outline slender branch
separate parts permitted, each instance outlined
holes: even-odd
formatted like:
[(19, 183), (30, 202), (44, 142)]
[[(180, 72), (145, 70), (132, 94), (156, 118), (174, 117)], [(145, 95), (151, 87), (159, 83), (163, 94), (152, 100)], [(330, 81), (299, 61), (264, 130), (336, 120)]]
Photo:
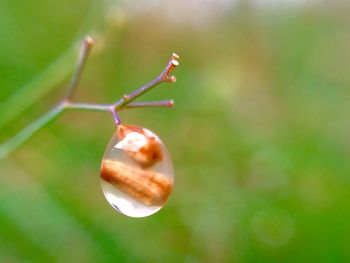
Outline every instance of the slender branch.
[(172, 83), (176, 82), (176, 77), (170, 75), (171, 73), (179, 63), (177, 60), (179, 57), (177, 54), (173, 53), (164, 71), (157, 77), (153, 80), (131, 93), (123, 96), (120, 100), (115, 103), (115, 110), (119, 110), (124, 107), (128, 104), (133, 101), (140, 96), (147, 92), (161, 83), (167, 82)]
[(162, 101), (158, 101), (142, 102), (133, 102), (126, 105), (125, 108), (136, 108), (153, 107), (173, 107), (174, 105), (174, 101), (172, 100), (166, 100)]
[(54, 120), (56, 118), (63, 112), (64, 108), (60, 103), (59, 105), (54, 108), (33, 122), (13, 137), (1, 145), (0, 146), (0, 159), (4, 158), (5, 157), (17, 148), (23, 143), (32, 137), (33, 134), (35, 133), (50, 122)]
[(85, 63), (94, 41), (91, 37), (86, 37), (83, 43), (78, 61), (77, 67), (72, 77), (65, 97), (51, 110), (33, 122), (25, 128), (0, 146), (0, 159), (6, 157), (23, 143), (29, 139), (36, 132), (59, 116), (64, 110), (80, 110), (110, 112), (114, 119), (115, 125), (120, 125), (121, 121), (118, 114), (119, 111), (125, 108), (158, 107), (172, 107), (174, 103), (173, 100), (142, 102), (131, 102), (161, 83), (173, 83), (177, 80), (175, 76), (170, 75), (173, 70), (179, 65), (178, 61), (179, 57), (174, 53), (172, 55), (163, 72), (153, 80), (131, 93), (124, 96), (113, 104), (100, 104), (76, 103), (71, 101), (81, 76)]
[(111, 110), (112, 108), (111, 112), (114, 118), (115, 125), (117, 126), (121, 124), (121, 121), (119, 116), (116, 110), (115, 111), (113, 106), (111, 106)]
[(48, 65), (45, 69), (26, 84), (21, 87), (16, 88), (16, 92), (6, 99), (0, 102), (0, 107), (1, 111), (0, 116), (0, 131), (10, 123), (21, 115), (29, 107), (34, 104), (50, 92), (57, 84), (61, 83), (62, 79), (67, 78), (75, 68), (76, 54), (79, 50), (76, 44), (73, 44), (70, 48), (54, 61)]
[(111, 105), (109, 104), (97, 104), (79, 103), (74, 103), (68, 102), (64, 104), (66, 109), (80, 110), (97, 111), (111, 111)]
[[(115, 104), (96, 104), (84, 103), (80, 103), (66, 102), (68, 103), (64, 103), (64, 108), (70, 110), (76, 110), (97, 111), (101, 111), (110, 112), (114, 111)], [(172, 100), (165, 100), (161, 101), (156, 101), (136, 102), (132, 102), (126, 105), (123, 109), (126, 108), (136, 108), (157, 107), (169, 107), (169, 108), (174, 106), (174, 101)]]
[(68, 101), (72, 98), (77, 87), (84, 67), (86, 61), (92, 47), (94, 43), (94, 41), (91, 37), (87, 36), (84, 40), (80, 53), (76, 70), (74, 73), (68, 86), (67, 93), (64, 99)]

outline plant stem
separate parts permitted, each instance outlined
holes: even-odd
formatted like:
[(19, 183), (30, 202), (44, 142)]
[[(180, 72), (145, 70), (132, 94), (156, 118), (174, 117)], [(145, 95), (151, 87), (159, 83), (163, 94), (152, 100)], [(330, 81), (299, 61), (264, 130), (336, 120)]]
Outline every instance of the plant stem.
[(30, 139), (32, 135), (50, 122), (52, 121), (62, 113), (64, 109), (60, 103), (59, 105), (54, 108), (36, 120), (34, 121), (21, 131), (0, 146), (0, 159), (4, 158), (12, 152), (17, 148), (23, 143), (29, 139)]
[(2, 129), (16, 118), (20, 116), (26, 109), (35, 103), (41, 98), (47, 94), (74, 70), (75, 53), (79, 50), (75, 44), (67, 50), (64, 54), (51, 64), (40, 74), (35, 77), (27, 84), (19, 88), (6, 100), (0, 103), (1, 114), (0, 115), (0, 130)]
[(157, 77), (140, 88), (129, 94), (123, 96), (120, 100), (115, 103), (116, 105), (115, 110), (119, 110), (140, 96), (149, 91), (161, 83), (167, 82), (172, 83), (176, 82), (176, 80), (175, 76), (170, 75), (174, 68), (179, 65), (179, 63), (176, 59), (180, 57), (174, 53), (173, 53), (166, 67), (162, 73)]
[(78, 60), (78, 64), (74, 73), (71, 79), (71, 81), (68, 87), (67, 93), (65, 97), (67, 101), (71, 100), (78, 85), (84, 66), (91, 49), (94, 43), (94, 40), (90, 37), (86, 37), (84, 40), (80, 53), (79, 59)]
[(142, 102), (135, 102), (127, 104), (125, 108), (136, 108), (153, 107), (173, 107), (174, 103), (174, 101), (172, 100), (166, 100), (162, 101), (158, 101)]
[(121, 121), (118, 114), (119, 111), (125, 108), (157, 107), (172, 107), (174, 103), (172, 100), (143, 102), (132, 102), (134, 100), (161, 83), (166, 82), (172, 83), (176, 81), (175, 77), (170, 75), (172, 71), (179, 63), (176, 59), (180, 58), (175, 54), (172, 55), (164, 71), (156, 78), (130, 94), (122, 96), (122, 98), (112, 104), (98, 104), (80, 103), (72, 102), (71, 100), (78, 85), (87, 57), (94, 42), (92, 38), (86, 37), (83, 43), (78, 61), (77, 67), (68, 86), (67, 94), (54, 108), (30, 124), (25, 128), (0, 146), (0, 159), (6, 157), (22, 144), (33, 136), (33, 134), (45, 126), (56, 118), (65, 110), (75, 110), (98, 111), (110, 112), (113, 116), (116, 125), (120, 125)]
[(110, 111), (112, 105), (108, 104), (97, 104), (79, 103), (68, 103), (70, 102), (66, 103), (64, 107), (67, 109), (79, 110), (96, 111)]

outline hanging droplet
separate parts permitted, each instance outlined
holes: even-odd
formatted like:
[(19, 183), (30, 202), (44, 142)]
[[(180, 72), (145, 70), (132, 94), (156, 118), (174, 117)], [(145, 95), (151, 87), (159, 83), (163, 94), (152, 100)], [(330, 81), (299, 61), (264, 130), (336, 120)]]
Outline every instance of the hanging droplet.
[(116, 132), (110, 141), (104, 154), (101, 166), (101, 183), (104, 194), (107, 200), (115, 209), (121, 213), (131, 217), (143, 217), (148, 216), (160, 210), (167, 200), (172, 191), (173, 185), (174, 175), (172, 163), (170, 156), (166, 148), (160, 139), (152, 132), (144, 128), (136, 126), (119, 125)]

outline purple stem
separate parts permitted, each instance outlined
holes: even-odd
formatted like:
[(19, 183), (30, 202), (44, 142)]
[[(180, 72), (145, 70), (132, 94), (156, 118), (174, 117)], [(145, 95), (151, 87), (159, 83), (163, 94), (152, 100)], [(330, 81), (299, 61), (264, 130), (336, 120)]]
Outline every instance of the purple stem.
[(174, 101), (172, 100), (165, 100), (163, 101), (158, 101), (140, 102), (134, 102), (130, 103), (125, 106), (127, 108), (133, 108), (150, 107), (173, 107), (174, 103)]

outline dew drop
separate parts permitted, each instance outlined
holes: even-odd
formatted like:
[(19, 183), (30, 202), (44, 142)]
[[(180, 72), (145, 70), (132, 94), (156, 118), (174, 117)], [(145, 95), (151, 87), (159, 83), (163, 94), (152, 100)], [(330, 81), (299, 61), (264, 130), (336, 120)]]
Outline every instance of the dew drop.
[(145, 217), (154, 214), (163, 207), (172, 191), (174, 178), (174, 173), (171, 158), (165, 146), (158, 136), (147, 129), (141, 127), (128, 125), (119, 125), (116, 132), (112, 137), (107, 147), (102, 160), (101, 167), (101, 184), (105, 197), (114, 209), (123, 214), (132, 217)]

